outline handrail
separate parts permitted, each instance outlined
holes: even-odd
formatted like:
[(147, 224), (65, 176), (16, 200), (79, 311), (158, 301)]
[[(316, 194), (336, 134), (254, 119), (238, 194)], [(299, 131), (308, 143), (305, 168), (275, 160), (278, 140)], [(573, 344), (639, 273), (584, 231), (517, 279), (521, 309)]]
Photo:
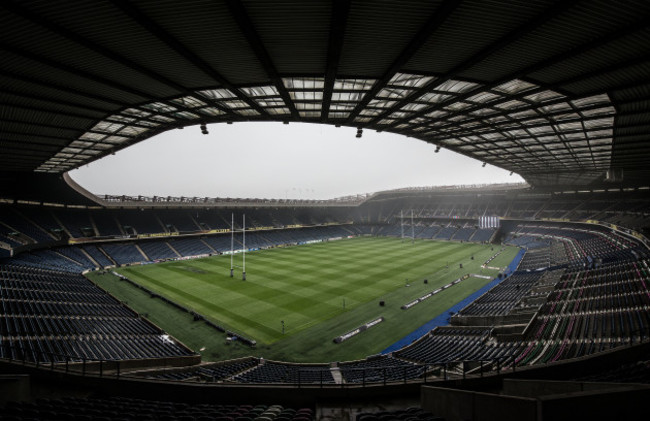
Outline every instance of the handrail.
[[(448, 380), (452, 378), (465, 378), (469, 375), (480, 377), (490, 373), (500, 373), (506, 370), (516, 372), (515, 354), (489, 360), (458, 360), (434, 363), (388, 365), (372, 367), (338, 367), (342, 373), (356, 373), (353, 376), (356, 381), (345, 381), (340, 384), (324, 381), (323, 374), (330, 370), (328, 366), (321, 369), (295, 367), (293, 373), (297, 376), (296, 380), (276, 383), (236, 382), (223, 383), (223, 379), (218, 380), (213, 377), (211, 381), (191, 382), (196, 383), (231, 385), (235, 384), (248, 385), (276, 385), (304, 387), (333, 387), (340, 388), (415, 383), (425, 383), (436, 380)], [(0, 360), (49, 371), (91, 377), (122, 379), (126, 378), (162, 382), (177, 382), (177, 380), (153, 378), (148, 378), (139, 373), (125, 373), (125, 363), (132, 360), (108, 359), (98, 359), (81, 356), (71, 356), (34, 349), (5, 345), (3, 349), (15, 351), (8, 353), (8, 357), (0, 358)], [(304, 376), (308, 373), (312, 374), (320, 371), (318, 382), (310, 381)], [(180, 371), (176, 369), (172, 370), (157, 370), (157, 374)], [(460, 367), (460, 373), (456, 370), (452, 370), (453, 367)], [(183, 379), (183, 384), (192, 381)]]
[[(125, 372), (126, 367), (134, 360), (98, 359), (80, 356), (70, 356), (33, 349), (4, 345), (5, 350), (10, 349), (18, 352), (9, 353), (8, 357), (0, 358), (3, 361), (37, 369), (86, 377), (136, 380), (169, 383), (197, 383), (224, 386), (249, 386), (253, 385), (286, 386), (313, 388), (341, 388), (370, 387), (403, 384), (419, 384), (456, 379), (481, 378), (487, 375), (496, 375), (516, 372), (520, 364), (520, 353), (514, 353), (493, 359), (459, 360), (411, 364), (405, 362), (399, 365), (383, 365), (371, 367), (337, 367), (342, 373), (344, 381), (340, 383), (325, 381), (323, 376), (326, 371), (330, 371), (330, 366), (317, 369), (293, 365), (294, 380), (281, 382), (238, 382), (230, 380), (235, 374), (223, 379), (209, 378), (203, 377), (201, 381), (167, 379), (146, 377), (143, 372)], [(184, 368), (162, 369), (153, 368), (156, 374), (175, 372), (181, 373)], [(641, 335), (640, 342), (632, 341), (622, 347), (627, 347), (650, 342)], [(313, 376), (305, 377), (307, 373), (312, 374), (319, 371), (318, 379), (313, 382)], [(345, 378), (345, 373), (353, 373), (351, 381)], [(536, 366), (547, 366), (547, 362)], [(196, 366), (184, 367), (191, 369)]]

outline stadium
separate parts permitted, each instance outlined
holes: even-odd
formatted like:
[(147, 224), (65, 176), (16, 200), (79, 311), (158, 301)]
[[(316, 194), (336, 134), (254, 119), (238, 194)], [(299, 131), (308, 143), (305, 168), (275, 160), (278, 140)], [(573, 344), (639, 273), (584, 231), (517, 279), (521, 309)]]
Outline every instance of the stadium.
[[(0, 159), (0, 420), (24, 420), (486, 420), (647, 419), (645, 404), (650, 396), (650, 142), (650, 3), (643, 1), (441, 1), (243, 0), (169, 2), (113, 0), (50, 2), (6, 0), (2, 1)], [(357, 138), (370, 131), (395, 133), (431, 144), (432, 151), (449, 150), (522, 176), (526, 183), (462, 186), (409, 187), (323, 200), (304, 199), (94, 195), (72, 180), (68, 172), (173, 129), (208, 132), (215, 125), (259, 122), (310, 123), (356, 128)]]

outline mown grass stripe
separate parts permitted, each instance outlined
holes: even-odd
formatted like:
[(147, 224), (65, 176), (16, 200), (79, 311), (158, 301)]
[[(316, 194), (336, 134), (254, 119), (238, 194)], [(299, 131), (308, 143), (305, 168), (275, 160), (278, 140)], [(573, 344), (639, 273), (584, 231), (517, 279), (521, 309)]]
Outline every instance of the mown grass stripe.
[[(285, 248), (277, 248), (248, 253), (246, 257), (247, 281), (241, 281), (241, 269), (236, 269), (234, 278), (229, 278), (230, 256), (215, 256), (211, 258), (120, 269), (130, 278), (185, 306), (193, 309), (218, 323), (255, 339), (262, 344), (286, 343), (289, 348), (302, 348), (292, 337), (304, 338), (316, 335), (327, 335), (342, 326), (361, 322), (389, 310), (379, 308), (375, 302), (379, 299), (387, 299), (397, 306), (450, 281), (461, 274), (479, 270), (478, 265), (494, 254), (489, 246), (472, 244), (428, 241), (404, 242), (396, 238), (359, 238), (355, 239)], [(407, 332), (414, 318), (408, 317), (403, 320)], [(242, 254), (234, 255), (235, 265), (241, 266)], [(284, 336), (281, 331), (280, 320), (285, 320), (287, 329)], [(390, 320), (385, 323), (393, 329), (403, 329)], [(285, 346), (272, 346), (280, 352), (284, 352)], [(428, 286), (421, 285), (423, 277), (429, 280)], [(462, 271), (457, 267), (460, 261), (466, 266)], [(404, 289), (407, 278), (413, 286)], [(314, 355), (312, 351), (303, 350), (306, 355)], [(477, 256), (473, 262), (468, 259), (471, 255)], [(386, 328), (382, 327), (378, 329), (386, 334)], [(391, 331), (388, 335), (399, 335)]]

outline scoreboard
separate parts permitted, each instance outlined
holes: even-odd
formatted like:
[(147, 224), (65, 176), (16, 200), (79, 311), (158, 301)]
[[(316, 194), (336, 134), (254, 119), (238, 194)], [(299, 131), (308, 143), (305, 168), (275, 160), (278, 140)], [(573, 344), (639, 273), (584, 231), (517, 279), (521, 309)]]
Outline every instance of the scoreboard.
[(496, 216), (481, 216), (478, 220), (478, 224), (480, 229), (489, 228), (499, 228), (500, 226), (500, 218)]

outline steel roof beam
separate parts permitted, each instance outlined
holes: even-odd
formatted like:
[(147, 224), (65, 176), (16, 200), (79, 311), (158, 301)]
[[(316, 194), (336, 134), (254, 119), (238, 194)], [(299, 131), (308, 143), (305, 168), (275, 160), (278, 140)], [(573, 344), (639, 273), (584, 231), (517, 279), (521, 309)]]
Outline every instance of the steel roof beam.
[[(438, 78), (427, 83), (415, 90), (409, 95), (396, 103), (392, 108), (385, 111), (374, 118), (373, 122), (384, 117), (410, 103), (415, 99), (429, 92), (431, 87), (442, 83), (454, 78), (460, 73), (478, 64), (491, 55), (509, 45), (513, 39), (517, 39), (531, 32), (572, 7), (581, 0), (568, 0), (555, 3), (538, 16), (530, 21), (505, 35), (494, 42), (476, 54), (456, 66), (451, 70)], [(420, 113), (424, 114), (429, 111), (419, 111), (412, 117), (417, 117)]]
[[(178, 104), (157, 98), (151, 94), (134, 87), (101, 77), (83, 70), (75, 68), (39, 55), (4, 44), (0, 42), (0, 48), (10, 52), (11, 53), (65, 72), (76, 77), (80, 77), (111, 88), (125, 92), (132, 95), (141, 97), (145, 101), (150, 102), (155, 101), (164, 103), (175, 106), (179, 106)], [(64, 87), (73, 93), (85, 96), (106, 102), (110, 102), (124, 107), (132, 105), (91, 94), (85, 91), (81, 91), (68, 87)], [(208, 98), (198, 94), (194, 94), (210, 105), (215, 107), (236, 118), (237, 116), (233, 111)], [(63, 90), (65, 88), (51, 83), (46, 84), (40, 83), (49, 87), (53, 87)], [(37, 83), (30, 78), (29, 81)]]
[[(68, 130), (72, 132), (79, 132), (79, 127), (74, 127), (59, 125), (45, 123), (39, 122), (35, 122), (24, 120), (4, 119), (0, 122), (6, 123), (22, 125), (26, 125), (36, 127), (41, 127), (49, 129), (60, 130)], [(29, 133), (25, 133), (26, 137), (30, 135)]]
[[(52, 136), (32, 135), (11, 131), (3, 130), (2, 135), (0, 139), (0, 143), (5, 142), (29, 145), (34, 145), (38, 147), (52, 147), (61, 148), (61, 142), (68, 142), (70, 138)], [(33, 141), (33, 139), (40, 139), (43, 141)], [(21, 140), (23, 136), (26, 140)], [(46, 142), (46, 140), (51, 140), (51, 142)]]
[(35, 62), (43, 64), (70, 74), (70, 75), (78, 78), (80, 77), (108, 87), (122, 91), (135, 96), (139, 96), (144, 100), (156, 99), (153, 95), (140, 90), (134, 87), (122, 84), (112, 80), (101, 77), (83, 70), (72, 67), (67, 65), (33, 53), (25, 50), (18, 49), (0, 42), (0, 48), (10, 52), (18, 56), (21, 56)]
[[(53, 110), (39, 107), (20, 105), (0, 101), (0, 105), (7, 107), (18, 108), (33, 112), (45, 113), (52, 115), (61, 116)], [(92, 117), (81, 114), (69, 113), (63, 114), (68, 117), (81, 119), (88, 120), (92, 122), (97, 121)], [(30, 122), (25, 122), (21, 124), (33, 124)], [(72, 130), (79, 130), (76, 128)]]
[(388, 83), (415, 54), (426, 42), (429, 38), (446, 20), (461, 3), (459, 0), (444, 0), (440, 6), (427, 21), (425, 25), (418, 31), (414, 37), (405, 48), (391, 64), (381, 77), (377, 80), (371, 89), (367, 91), (362, 100), (359, 102), (346, 120), (348, 124), (353, 124), (355, 119), (358, 115), (368, 104)]
[[(451, 122), (447, 125), (438, 127), (431, 127), (429, 130), (417, 132), (407, 129), (398, 130), (394, 133), (424, 134), (434, 132), (438, 132), (446, 137), (451, 137), (455, 135), (462, 135), (467, 132), (485, 129), (488, 127), (495, 130), (483, 132), (485, 133), (491, 133), (498, 128), (504, 126), (509, 126), (515, 123), (524, 123), (531, 120), (546, 119), (545, 123), (536, 123), (532, 125), (526, 126), (527, 128), (536, 127), (542, 127), (553, 124), (560, 124), (572, 122), (596, 120), (611, 117), (621, 117), (640, 114), (640, 111), (618, 111), (609, 115), (601, 115), (582, 117), (583, 116), (554, 120), (553, 116), (561, 116), (568, 113), (575, 114), (579, 114), (580, 110), (588, 111), (588, 110), (601, 108), (605, 105), (592, 105), (575, 111), (559, 110), (552, 113), (544, 114), (540, 114), (519, 119), (494, 122), (485, 122), (480, 118), (474, 118), (457, 122)], [(483, 118), (488, 119), (498, 116), (507, 117), (509, 114), (521, 111), (518, 109), (505, 112), (495, 113)], [(619, 106), (633, 105), (644, 101), (627, 101), (619, 103)], [(463, 125), (472, 122), (477, 123), (475, 127), (460, 127)], [(520, 110), (535, 109), (539, 107), (526, 107)], [(502, 130), (510, 130), (510, 127), (506, 127)]]
[(326, 68), (321, 113), (321, 122), (327, 122), (334, 85), (336, 77), (345, 36), (345, 31), (351, 2), (347, 0), (333, 0), (328, 44)]
[[(20, 98), (37, 101), (43, 103), (48, 103), (54, 106), (54, 111), (58, 111), (65, 115), (67, 113), (60, 110), (56, 105), (70, 107), (79, 109), (80, 110), (86, 110), (93, 113), (97, 113), (103, 116), (107, 113), (107, 110), (87, 105), (84, 105), (68, 101), (53, 98), (41, 97), (34, 95), (21, 92), (17, 92), (9, 89), (0, 89), (0, 94), (4, 94)], [(19, 104), (18, 104), (15, 106), (24, 106)]]
[[(0, 71), (0, 76), (14, 79), (41, 87), (59, 91), (64, 93), (87, 98), (93, 100), (123, 107), (125, 104), (117, 101), (111, 98), (92, 94), (81, 90), (56, 84), (50, 82), (46, 83), (27, 76), (1, 70)], [(103, 113), (111, 112), (114, 110), (109, 109), (93, 107), (86, 105), (82, 105), (67, 101), (56, 99), (57, 102), (70, 104), (70, 105), (78, 108), (93, 109)], [(19, 94), (5, 88), (0, 88), (0, 90), (19, 96), (29, 97), (29, 94)], [(48, 99), (44, 97), (38, 97), (37, 100), (48, 101)]]
[(236, 22), (273, 84), (288, 108), (293, 118), (299, 118), (298, 112), (271, 58), (256, 30), (242, 2), (238, 0), (226, 0), (226, 3)]
[[(453, 131), (445, 132), (438, 132), (435, 128), (422, 132), (407, 132), (412, 136), (435, 132), (440, 133), (432, 138), (440, 140), (457, 137), (470, 136), (476, 133), (484, 135), (485, 134), (501, 133), (503, 131), (520, 129), (520, 126), (514, 127), (501, 127), (505, 125), (511, 125), (515, 122), (509, 121), (503, 121), (505, 122), (487, 124), (471, 128), (465, 128)], [(585, 121), (598, 120), (607, 117), (599, 116), (592, 117), (578, 117), (557, 121), (547, 121), (543, 123), (539, 123), (525, 126), (529, 129), (532, 128), (552, 126), (554, 125), (568, 123)], [(544, 136), (543, 134), (538, 134), (530, 137), (535, 137)], [(583, 132), (585, 130), (579, 129), (573, 129), (579, 132)], [(401, 131), (396, 133), (406, 134), (406, 131)], [(594, 129), (589, 130), (601, 130), (602, 128)], [(566, 131), (566, 133), (570, 133), (572, 131)]]
[[(540, 91), (542, 89), (535, 89), (510, 96), (484, 104), (478, 104), (474, 105), (470, 108), (450, 112), (443, 117), (446, 121), (456, 116), (469, 114), (470, 112), (481, 109), (490, 109), (497, 112), (482, 117), (473, 115), (468, 119), (463, 120), (457, 123), (452, 121), (444, 126), (439, 126), (438, 129), (456, 126), (460, 124), (466, 124), (472, 122), (483, 122), (484, 119), (488, 119), (497, 116), (507, 116), (514, 113), (519, 113), (524, 111), (535, 110), (552, 105), (563, 103), (568, 103), (571, 99), (564, 97), (538, 103), (534, 103), (524, 100), (525, 97)], [(501, 109), (495, 108), (495, 105), (506, 103), (512, 100), (520, 100), (529, 104), (527, 106), (514, 109)], [(550, 117), (567, 113), (566, 109), (541, 115), (531, 116), (516, 120), (521, 122), (529, 120)], [(586, 110), (602, 108), (604, 104), (599, 104), (581, 108), (581, 110)], [(410, 120), (417, 117), (410, 116), (399, 121)], [(388, 125), (384, 127), (394, 127), (395, 123)], [(433, 118), (425, 116), (418, 116), (424, 118)], [(447, 101), (444, 105), (451, 104)]]
[[(545, 68), (550, 67), (575, 56), (600, 47), (616, 40), (630, 35), (647, 28), (650, 24), (650, 19), (644, 19), (636, 23), (628, 26), (621, 30), (611, 33), (599, 38), (577, 46), (565, 52), (556, 55), (548, 59), (544, 60), (508, 75), (500, 78), (496, 81), (473, 89), (454, 97), (455, 101), (466, 99), (479, 93), (493, 88), (514, 79), (522, 79), (529, 75)], [(448, 104), (448, 101), (427, 108), (420, 113), (419, 111), (417, 117), (436, 110)], [(530, 82), (539, 85), (539, 81), (532, 81)]]
[(188, 91), (184, 86), (165, 77), (145, 67), (114, 52), (108, 48), (98, 45), (68, 29), (48, 20), (36, 13), (28, 9), (23, 5), (11, 0), (8, 0), (2, 3), (2, 7), (56, 34), (88, 49), (94, 52), (142, 74), (181, 93)]
[(186, 87), (155, 72), (107, 48), (94, 43), (82, 36), (47, 19), (28, 9), (23, 5), (11, 0), (7, 0), (2, 3), (2, 7), (38, 25), (43, 27), (56, 34), (88, 49), (111, 60), (146, 76), (181, 93), (187, 91)]
[(132, 2), (123, 0), (110, 0), (114, 5), (134, 21), (160, 40), (198, 69), (223, 87), (232, 91), (237, 97), (262, 115), (266, 114), (262, 107), (243, 93), (235, 86), (201, 58), (190, 50), (178, 40), (135, 6)]
[(579, 82), (583, 82), (589, 79), (601, 77), (609, 73), (612, 73), (623, 70), (630, 67), (646, 64), (650, 61), (650, 55), (643, 55), (645, 56), (636, 57), (624, 62), (619, 62), (603, 68), (595, 70), (569, 78), (557, 81), (552, 84), (552, 86), (564, 86)]

